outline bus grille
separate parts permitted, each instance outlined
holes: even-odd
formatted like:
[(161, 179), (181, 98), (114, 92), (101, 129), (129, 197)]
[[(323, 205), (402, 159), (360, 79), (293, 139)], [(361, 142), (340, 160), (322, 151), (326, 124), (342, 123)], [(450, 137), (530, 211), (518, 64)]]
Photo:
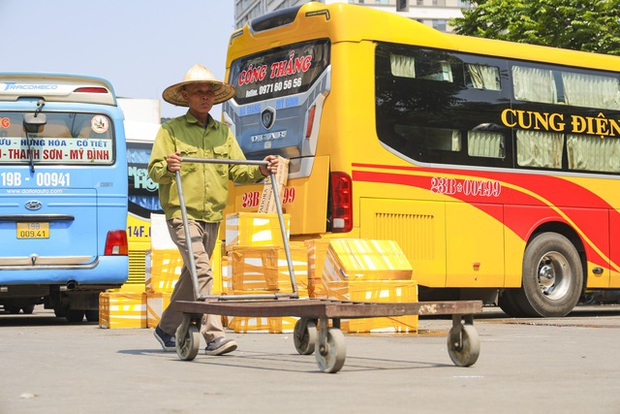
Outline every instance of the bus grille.
[(416, 214), (392, 213), (381, 213), (377, 212), (375, 216), (375, 223), (376, 239), (382, 239), (393, 240), (397, 242), (407, 257), (411, 260), (432, 260), (435, 256), (435, 219), (434, 215)]
[(146, 267), (145, 260), (146, 252), (143, 250), (129, 250), (129, 276), (128, 280), (126, 284), (145, 284), (145, 279)]

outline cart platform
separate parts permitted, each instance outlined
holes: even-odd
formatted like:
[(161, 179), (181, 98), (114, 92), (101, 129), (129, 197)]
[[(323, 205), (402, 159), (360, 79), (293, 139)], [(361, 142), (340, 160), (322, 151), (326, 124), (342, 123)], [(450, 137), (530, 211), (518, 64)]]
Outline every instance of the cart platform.
[(411, 315), (452, 315), (453, 324), (448, 335), (448, 352), (453, 362), (459, 366), (469, 366), (474, 364), (478, 357), (480, 348), (478, 336), (473, 324), (473, 315), (482, 311), (482, 301), (448, 301), (404, 303), (385, 303), (342, 301), (323, 299), (295, 299), (235, 300), (228, 297), (226, 301), (210, 298), (203, 301), (176, 301), (170, 304), (175, 311), (184, 313), (184, 319), (177, 332), (177, 353), (182, 360), (193, 360), (198, 353), (200, 340), (199, 325), (202, 313), (231, 316), (264, 317), (296, 316), (300, 318), (296, 323), (293, 331), (295, 347), (299, 354), (306, 355), (314, 353), (319, 367), (324, 372), (334, 373), (341, 369), (346, 359), (346, 347), (343, 334), (340, 330), (340, 319), (346, 319)]

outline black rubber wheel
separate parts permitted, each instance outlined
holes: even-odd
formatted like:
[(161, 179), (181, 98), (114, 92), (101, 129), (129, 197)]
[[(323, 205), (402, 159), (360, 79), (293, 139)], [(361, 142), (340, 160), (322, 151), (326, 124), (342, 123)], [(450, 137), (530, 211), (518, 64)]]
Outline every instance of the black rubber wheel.
[(34, 304), (30, 304), (30, 305), (23, 306), (21, 309), (24, 314), (32, 314), (34, 310), (35, 306)]
[(88, 322), (98, 322), (99, 320), (99, 310), (86, 310), (85, 313), (86, 318)]
[(78, 323), (83, 321), (85, 312), (83, 311), (85, 310), (80, 310), (69, 309), (66, 313), (66, 318), (68, 322), (73, 323)]
[(581, 259), (574, 245), (565, 237), (559, 233), (548, 232), (536, 236), (528, 245), (524, 254), (522, 287), (516, 291), (515, 298), (517, 305), (527, 316), (536, 317), (562, 317), (572, 311), (577, 304), (582, 293), (584, 277)]

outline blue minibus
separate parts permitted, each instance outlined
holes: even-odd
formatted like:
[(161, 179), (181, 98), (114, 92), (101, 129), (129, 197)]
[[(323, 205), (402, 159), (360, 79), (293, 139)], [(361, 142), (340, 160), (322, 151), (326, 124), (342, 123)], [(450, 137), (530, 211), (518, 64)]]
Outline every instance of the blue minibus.
[(24, 73), (0, 73), (0, 245), (0, 303), (7, 313), (31, 313), (38, 303), (71, 322), (98, 321), (99, 293), (119, 287), (128, 279), (128, 248), (126, 235), (128, 187), (126, 147), (122, 113), (112, 86), (107, 80), (95, 77), (62, 74)]

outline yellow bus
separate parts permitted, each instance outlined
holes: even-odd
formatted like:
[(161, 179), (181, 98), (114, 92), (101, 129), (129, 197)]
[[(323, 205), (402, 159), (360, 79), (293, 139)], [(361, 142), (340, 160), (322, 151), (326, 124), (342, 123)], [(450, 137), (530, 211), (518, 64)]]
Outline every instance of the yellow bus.
[[(289, 180), (284, 192), (283, 210), (291, 215), (291, 238), (346, 237), (396, 240), (412, 263), (422, 299), (481, 298), (496, 302), (511, 316), (564, 316), (573, 309), (586, 289), (620, 289), (620, 78), (618, 57), (445, 34), (398, 15), (355, 5), (309, 3), (258, 17), (231, 35), (227, 60), (227, 79), (238, 91), (222, 109), (248, 159), (260, 159), (266, 154), (278, 154), (291, 160)], [(229, 210), (256, 211), (261, 186), (234, 186)]]

